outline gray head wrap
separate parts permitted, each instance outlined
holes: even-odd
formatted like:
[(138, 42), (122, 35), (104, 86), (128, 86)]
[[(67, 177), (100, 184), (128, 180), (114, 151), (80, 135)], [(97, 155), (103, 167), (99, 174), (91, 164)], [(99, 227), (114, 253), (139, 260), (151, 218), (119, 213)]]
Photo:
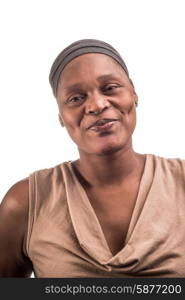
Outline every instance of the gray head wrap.
[(105, 54), (111, 57), (117, 61), (122, 67), (126, 73), (129, 78), (129, 75), (128, 70), (122, 58), (118, 52), (110, 45), (109, 44), (99, 40), (91, 39), (82, 39), (84, 40), (80, 40), (73, 43), (67, 47), (58, 55), (53, 64), (50, 71), (49, 79), (53, 92), (53, 93), (56, 98), (57, 92), (58, 84), (60, 76), (63, 70), (68, 63), (75, 58), (83, 54), (90, 53), (100, 53)]

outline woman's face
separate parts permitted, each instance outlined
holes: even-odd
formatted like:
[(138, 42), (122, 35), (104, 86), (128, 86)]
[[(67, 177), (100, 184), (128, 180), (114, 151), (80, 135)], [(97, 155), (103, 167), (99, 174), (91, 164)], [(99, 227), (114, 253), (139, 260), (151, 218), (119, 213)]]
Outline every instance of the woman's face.
[[(90, 154), (102, 155), (108, 153), (112, 153), (128, 146), (131, 142), (131, 137), (135, 127), (136, 119), (135, 102), (137, 98), (134, 88), (121, 66), (113, 59), (107, 55), (90, 53), (82, 55), (74, 59), (66, 66), (61, 75), (58, 87), (57, 96), (57, 100), (59, 108), (60, 117), (69, 134), (78, 147), (80, 152), (84, 152)], [(93, 112), (98, 112), (98, 114), (93, 114)]]

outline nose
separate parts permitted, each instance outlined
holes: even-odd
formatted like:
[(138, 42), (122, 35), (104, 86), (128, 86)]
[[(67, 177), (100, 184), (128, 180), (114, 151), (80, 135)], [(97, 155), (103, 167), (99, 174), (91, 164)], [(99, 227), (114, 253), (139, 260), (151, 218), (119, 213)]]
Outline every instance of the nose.
[(98, 92), (94, 92), (93, 95), (89, 96), (89, 98), (86, 102), (86, 106), (85, 111), (86, 114), (98, 114), (102, 112), (106, 109), (110, 107), (110, 103), (108, 99), (106, 99), (106, 96)]

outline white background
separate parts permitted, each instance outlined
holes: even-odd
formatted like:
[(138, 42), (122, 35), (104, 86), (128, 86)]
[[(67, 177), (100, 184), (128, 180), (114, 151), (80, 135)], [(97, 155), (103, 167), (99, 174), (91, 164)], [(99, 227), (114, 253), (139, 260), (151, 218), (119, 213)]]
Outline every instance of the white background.
[(58, 53), (69, 44), (79, 39), (88, 38), (101, 39), (113, 45), (121, 54), (127, 65), (139, 97), (138, 118), (137, 128), (134, 135), (134, 147), (137, 152), (146, 153), (153, 153), (161, 156), (185, 158), (185, 143), (184, 138), (185, 116), (185, 45), (184, 41), (185, 33), (185, 15), (184, 0), (113, 0), (95, 0), (91, 1), (79, 0), (52, 0), (48, 1), (44, 0), (18, 0), (14, 1), (6, 0), (0, 2), (0, 136), (0, 200), (11, 185), (38, 169), (51, 167), (64, 161), (75, 159), (78, 155), (76, 148), (58, 122), (57, 106), (49, 85), (48, 76), (51, 64)]

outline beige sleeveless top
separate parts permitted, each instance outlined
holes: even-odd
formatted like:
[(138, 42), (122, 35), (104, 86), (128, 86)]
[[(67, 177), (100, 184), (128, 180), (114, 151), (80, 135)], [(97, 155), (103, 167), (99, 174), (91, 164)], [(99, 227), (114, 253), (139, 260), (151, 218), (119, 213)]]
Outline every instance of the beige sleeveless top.
[(148, 154), (138, 193), (136, 204), (134, 209), (123, 249), (113, 256), (108, 246), (99, 222), (84, 189), (79, 182), (73, 170), (71, 162), (65, 162), (53, 168), (37, 171), (29, 176), (29, 211), (28, 230), (26, 238), (26, 254), (31, 259), (36, 277), (185, 277), (185, 161), (178, 159), (167, 159)]

